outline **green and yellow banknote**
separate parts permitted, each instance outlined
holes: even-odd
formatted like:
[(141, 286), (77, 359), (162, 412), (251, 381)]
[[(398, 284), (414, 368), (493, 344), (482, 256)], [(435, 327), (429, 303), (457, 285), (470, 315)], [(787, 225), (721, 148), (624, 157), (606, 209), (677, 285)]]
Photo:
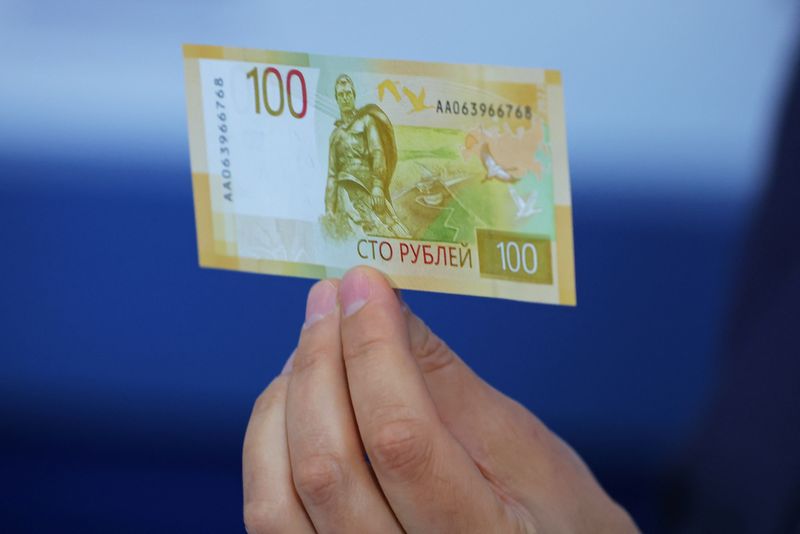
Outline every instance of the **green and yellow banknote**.
[(570, 189), (560, 72), (553, 70), (364, 59), (186, 44), (184, 50), (191, 160), (200, 264), (207, 267), (318, 278), (337, 276), (356, 264), (369, 264), (385, 272), (398, 287), (572, 305), (576, 303)]

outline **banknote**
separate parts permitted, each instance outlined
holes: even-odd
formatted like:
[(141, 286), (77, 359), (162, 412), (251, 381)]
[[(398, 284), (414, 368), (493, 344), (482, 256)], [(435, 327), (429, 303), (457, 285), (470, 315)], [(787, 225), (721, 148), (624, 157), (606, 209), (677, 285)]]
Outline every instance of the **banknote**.
[(183, 46), (194, 201), (200, 265), (206, 267), (315, 278), (339, 276), (356, 264), (372, 265), (386, 274), (397, 287), (568, 305), (576, 304), (571, 201), (561, 74), (557, 70), (369, 59), (196, 45)]

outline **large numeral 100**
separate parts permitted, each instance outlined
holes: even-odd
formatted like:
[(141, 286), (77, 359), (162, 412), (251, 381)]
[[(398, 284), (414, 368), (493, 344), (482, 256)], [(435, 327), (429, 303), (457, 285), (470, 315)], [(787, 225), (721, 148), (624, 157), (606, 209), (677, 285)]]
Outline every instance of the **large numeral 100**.
[[(247, 72), (247, 78), (253, 78), (255, 112), (260, 115), (262, 105), (271, 116), (278, 116), (282, 114), (286, 106), (290, 113), (293, 117), (300, 119), (306, 115), (308, 103), (306, 82), (302, 73), (296, 69), (292, 69), (287, 73), (285, 85), (280, 71), (274, 67), (266, 67), (259, 78), (258, 67), (254, 68)], [(299, 112), (294, 104), (292, 94), (292, 82), (295, 78), (301, 84), (302, 106)], [(271, 104), (268, 95), (268, 82), (270, 77), (275, 77), (279, 91), (279, 102)]]
[(507, 242), (499, 242), (496, 247), (500, 252), (501, 266), (503, 271), (507, 270), (516, 273), (522, 268), (527, 274), (534, 274), (538, 269), (538, 255), (535, 246), (528, 242), (524, 243), (521, 249), (517, 243), (513, 241)]

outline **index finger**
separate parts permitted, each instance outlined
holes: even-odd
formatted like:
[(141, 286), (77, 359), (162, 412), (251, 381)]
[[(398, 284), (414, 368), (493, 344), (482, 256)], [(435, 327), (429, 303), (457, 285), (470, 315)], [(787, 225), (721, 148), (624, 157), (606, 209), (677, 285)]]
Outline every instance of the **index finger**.
[(495, 530), (508, 519), (505, 508), (467, 453), (441, 423), (422, 375), (410, 351), (408, 331), (399, 301), (383, 275), (371, 268), (359, 267), (348, 272), (341, 282), (339, 294), (342, 312), (342, 346), (352, 404), (363, 443), (384, 493), (403, 527), (409, 531), (431, 531), (486, 532)]

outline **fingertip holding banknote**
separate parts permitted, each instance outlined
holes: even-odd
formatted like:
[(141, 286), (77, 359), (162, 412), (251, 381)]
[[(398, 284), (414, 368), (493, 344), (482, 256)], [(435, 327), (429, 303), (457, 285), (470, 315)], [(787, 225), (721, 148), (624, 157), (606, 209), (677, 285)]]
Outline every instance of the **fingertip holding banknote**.
[(325, 279), (314, 284), (309, 292), (307, 300), (306, 313), (304, 328), (308, 327), (337, 310), (337, 288), (338, 284), (331, 280)]
[(569, 305), (575, 304), (571, 198), (561, 75), (556, 70), (377, 60), (205, 46), (184, 45), (184, 52), (191, 159), (199, 258), (201, 266), (325, 279), (340, 275), (354, 265), (368, 264), (386, 273), (398, 287)]
[(342, 280), (340, 288), (340, 295), (344, 316), (347, 317), (355, 313), (361, 309), (370, 297), (371, 291), (371, 284), (370, 277), (376, 274), (370, 273), (367, 267), (358, 268), (358, 267), (347, 272)]

